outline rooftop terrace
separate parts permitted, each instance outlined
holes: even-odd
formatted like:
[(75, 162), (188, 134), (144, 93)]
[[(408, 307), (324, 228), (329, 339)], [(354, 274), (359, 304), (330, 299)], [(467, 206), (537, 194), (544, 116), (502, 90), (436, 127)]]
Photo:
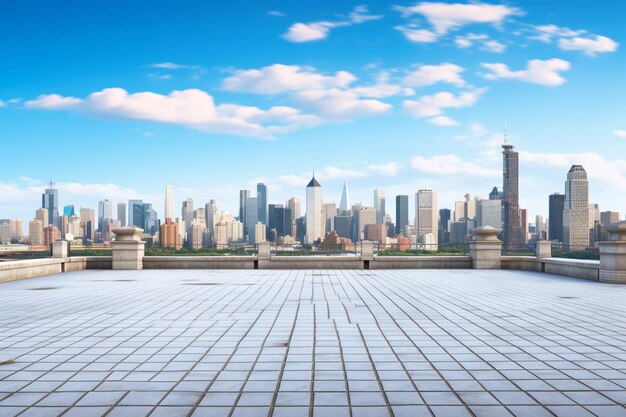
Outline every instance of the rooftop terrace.
[(0, 365), (0, 416), (204, 416), (219, 417), (268, 416), (310, 417), (415, 416), (626, 416), (626, 286), (523, 271), (491, 270), (172, 270), (117, 271), (97, 270), (52, 275), (0, 284), (0, 362), (14, 358), (15, 363)]

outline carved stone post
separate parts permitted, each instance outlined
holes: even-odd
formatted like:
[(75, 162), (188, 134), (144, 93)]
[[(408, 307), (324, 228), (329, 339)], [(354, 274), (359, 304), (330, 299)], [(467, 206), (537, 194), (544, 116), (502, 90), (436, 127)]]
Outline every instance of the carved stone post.
[(469, 243), (470, 252), (470, 256), (472, 260), (472, 267), (475, 269), (501, 269), (501, 260), (502, 242), (496, 237), (502, 230), (491, 226), (483, 226), (472, 230), (472, 239)]
[(111, 230), (115, 235), (115, 240), (111, 242), (112, 248), (112, 269), (117, 270), (139, 270), (143, 269), (143, 259), (145, 252), (145, 242), (141, 240), (142, 229), (131, 226)]

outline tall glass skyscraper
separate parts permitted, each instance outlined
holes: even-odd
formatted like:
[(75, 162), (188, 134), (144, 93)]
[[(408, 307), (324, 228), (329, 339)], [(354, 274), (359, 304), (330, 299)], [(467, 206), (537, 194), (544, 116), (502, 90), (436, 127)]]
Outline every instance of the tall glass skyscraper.
[(42, 195), (42, 208), (46, 208), (48, 211), (48, 224), (53, 225), (59, 226), (58, 217), (59, 219), (58, 202), (58, 191), (52, 182), (50, 182), (49, 186)]
[(565, 205), (565, 195), (556, 193), (549, 196), (549, 226), (548, 228), (549, 240), (555, 240), (563, 243), (563, 216)]
[(267, 189), (266, 185), (262, 183), (258, 183), (257, 186), (258, 221), (267, 226), (268, 224), (268, 214), (267, 193)]
[(396, 198), (396, 234), (403, 235), (405, 226), (408, 225), (408, 210), (409, 212), (408, 203), (408, 195), (397, 195)]
[(567, 179), (565, 183), (565, 199), (563, 219), (563, 244), (572, 251), (583, 250), (589, 245), (589, 222), (590, 212), (589, 208), (588, 185), (587, 173), (581, 165), (572, 165), (567, 175)]
[(508, 249), (518, 248), (522, 246), (522, 229), (520, 220), (519, 199), (519, 154), (513, 150), (515, 146), (506, 143), (506, 135), (503, 147), (503, 230), (504, 247)]

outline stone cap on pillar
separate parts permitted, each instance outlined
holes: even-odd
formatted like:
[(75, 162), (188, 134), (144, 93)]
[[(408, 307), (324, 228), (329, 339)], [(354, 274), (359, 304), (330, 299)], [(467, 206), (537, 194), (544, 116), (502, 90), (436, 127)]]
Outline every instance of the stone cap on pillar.
[(609, 235), (609, 241), (626, 241), (626, 221), (620, 221), (622, 222), (612, 223), (606, 226), (606, 229)]
[(501, 233), (502, 229), (493, 227), (488, 225), (487, 226), (483, 226), (476, 228), (471, 231), (472, 235), (472, 241), (486, 241), (501, 242), (497, 237), (498, 234)]
[(115, 235), (115, 241), (141, 241), (141, 236), (143, 232), (143, 229), (132, 226), (125, 226), (127, 227), (113, 229), (112, 231)]

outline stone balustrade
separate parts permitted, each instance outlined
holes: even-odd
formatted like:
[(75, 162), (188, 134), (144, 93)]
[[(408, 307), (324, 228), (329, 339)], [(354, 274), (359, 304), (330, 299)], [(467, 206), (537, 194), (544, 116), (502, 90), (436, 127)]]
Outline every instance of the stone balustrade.
[(609, 241), (600, 242), (600, 263), (599, 280), (603, 282), (626, 284), (626, 221), (614, 223), (607, 226), (607, 230), (609, 234)]

